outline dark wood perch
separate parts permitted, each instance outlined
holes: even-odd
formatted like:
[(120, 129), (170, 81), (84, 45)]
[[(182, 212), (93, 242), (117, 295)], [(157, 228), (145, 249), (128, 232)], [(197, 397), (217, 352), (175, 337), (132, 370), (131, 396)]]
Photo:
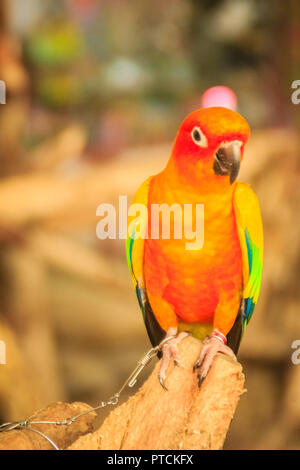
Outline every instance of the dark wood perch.
[(69, 449), (118, 450), (138, 450), (142, 449), (157, 450), (170, 450), (221, 449), (223, 444), (240, 396), (244, 391), (244, 378), (241, 365), (222, 355), (216, 358), (207, 377), (199, 389), (197, 383), (196, 375), (192, 373), (192, 367), (199, 353), (201, 345), (199, 341), (192, 337), (188, 337), (180, 343), (179, 347), (181, 368), (171, 365), (168, 371), (166, 383), (169, 390), (165, 391), (159, 383), (157, 377), (159, 364), (157, 364), (152, 374), (138, 392), (125, 403), (112, 411), (98, 430), (94, 432), (81, 437), (69, 447)]
[[(191, 372), (202, 344), (195, 338), (187, 337), (179, 345), (181, 367), (170, 365), (167, 376), (166, 384), (169, 390), (165, 391), (159, 383), (157, 377), (159, 364), (158, 363), (149, 378), (136, 394), (129, 398), (127, 402), (113, 409), (98, 430), (91, 432), (95, 413), (86, 414), (69, 426), (44, 425), (32, 425), (49, 436), (61, 449), (84, 450), (170, 450), (221, 449), (240, 396), (244, 391), (244, 376), (240, 364), (223, 355), (217, 356), (207, 377), (199, 390), (196, 375)], [(9, 449), (49, 449), (53, 448), (47, 440), (32, 431), (24, 429), (0, 433), (0, 450)], [(37, 413), (31, 418), (37, 420), (50, 420), (61, 421), (89, 408), (87, 404), (77, 403), (69, 404), (57, 403)]]

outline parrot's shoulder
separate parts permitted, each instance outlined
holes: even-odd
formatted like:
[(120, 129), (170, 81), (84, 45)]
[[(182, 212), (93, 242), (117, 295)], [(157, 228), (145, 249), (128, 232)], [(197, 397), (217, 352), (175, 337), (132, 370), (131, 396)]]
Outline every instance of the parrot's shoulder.
[(257, 196), (254, 191), (249, 184), (242, 182), (237, 182), (236, 187), (234, 193), (234, 202), (239, 206), (248, 207), (246, 206), (254, 205), (258, 205), (259, 207), (259, 202)]
[(235, 189), (233, 202), (238, 226), (240, 229), (247, 230), (254, 242), (263, 250), (263, 229), (261, 217), (261, 212), (258, 198), (250, 185), (242, 182), (238, 182)]
[(153, 178), (153, 176), (150, 176), (140, 185), (136, 192), (133, 200), (133, 204), (143, 204), (147, 205), (148, 200), (148, 196), (149, 192), (150, 184)]

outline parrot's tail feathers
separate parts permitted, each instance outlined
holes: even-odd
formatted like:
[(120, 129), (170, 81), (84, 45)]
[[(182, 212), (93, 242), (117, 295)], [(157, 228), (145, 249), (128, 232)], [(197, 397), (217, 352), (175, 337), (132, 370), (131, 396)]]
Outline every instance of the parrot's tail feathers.
[(243, 318), (243, 300), (242, 300), (235, 322), (229, 333), (227, 335), (227, 344), (233, 351), (236, 355), (238, 352), (243, 333), (243, 324), (242, 326)]
[[(144, 304), (144, 319), (148, 335), (153, 346), (157, 346), (165, 337), (166, 333), (161, 327), (158, 322), (154, 314), (152, 309), (148, 298), (146, 293), (146, 301)], [(161, 353), (159, 351), (158, 355), (159, 359), (161, 357)]]

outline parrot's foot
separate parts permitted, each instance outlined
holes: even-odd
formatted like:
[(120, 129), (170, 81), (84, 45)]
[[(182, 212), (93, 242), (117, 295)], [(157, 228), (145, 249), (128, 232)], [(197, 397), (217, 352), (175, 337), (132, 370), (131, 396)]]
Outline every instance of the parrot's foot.
[(177, 328), (170, 328), (167, 332), (166, 338), (174, 336), (168, 341), (166, 341), (162, 348), (162, 356), (160, 368), (158, 376), (161, 386), (166, 390), (168, 390), (164, 383), (166, 378), (166, 372), (170, 363), (172, 357), (175, 364), (180, 367), (178, 353), (178, 345), (180, 341), (184, 338), (190, 334), (187, 332), (182, 332), (175, 336), (177, 332)]
[(231, 348), (227, 346), (215, 336), (209, 336), (203, 341), (203, 345), (198, 359), (195, 363), (193, 369), (194, 373), (198, 369), (197, 376), (198, 380), (199, 389), (208, 372), (210, 368), (215, 357), (219, 352), (230, 356), (236, 360), (236, 357), (234, 353)]

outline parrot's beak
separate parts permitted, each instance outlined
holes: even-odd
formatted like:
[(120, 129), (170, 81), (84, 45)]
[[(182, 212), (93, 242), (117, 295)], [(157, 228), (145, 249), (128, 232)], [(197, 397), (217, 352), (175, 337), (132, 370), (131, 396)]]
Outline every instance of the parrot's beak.
[(220, 145), (215, 154), (214, 164), (213, 167), (215, 174), (220, 175), (230, 175), (230, 184), (232, 184), (236, 179), (238, 175), (240, 167), (241, 155), (241, 142), (237, 141), (233, 141), (231, 142), (225, 142)]

